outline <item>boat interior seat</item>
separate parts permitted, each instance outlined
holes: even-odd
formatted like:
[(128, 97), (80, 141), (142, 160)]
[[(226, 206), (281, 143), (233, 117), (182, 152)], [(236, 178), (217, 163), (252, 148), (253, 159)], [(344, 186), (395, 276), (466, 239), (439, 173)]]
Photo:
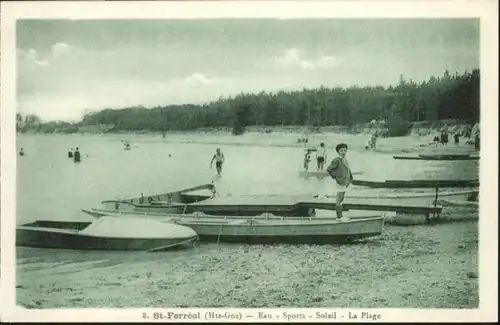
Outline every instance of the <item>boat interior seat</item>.
[(212, 191), (212, 194), (208, 194), (207, 192), (202, 193), (204, 194), (198, 193), (200, 194), (186, 193), (179, 193), (180, 201), (184, 203), (192, 203), (202, 201), (209, 199), (214, 198), (215, 195)]
[(168, 205), (172, 203), (171, 201), (157, 200), (151, 200), (149, 201), (151, 204), (160, 205)]

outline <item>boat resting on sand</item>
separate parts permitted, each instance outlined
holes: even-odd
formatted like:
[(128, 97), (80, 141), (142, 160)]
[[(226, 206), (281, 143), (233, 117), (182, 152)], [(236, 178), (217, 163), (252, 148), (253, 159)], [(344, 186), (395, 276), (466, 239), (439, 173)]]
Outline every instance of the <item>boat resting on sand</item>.
[(375, 181), (354, 179), (351, 183), (356, 186), (361, 186), (373, 188), (440, 188), (455, 188), (459, 187), (466, 188), (474, 188), (479, 186), (479, 180), (412, 180), (395, 180)]
[(393, 156), (394, 159), (399, 160), (425, 160), (442, 161), (446, 161), (469, 160), (479, 160), (479, 156), (472, 156), (469, 154), (421, 154), (417, 156)]
[[(298, 173), (299, 177), (306, 178), (312, 177), (323, 178), (327, 177), (331, 178), (331, 176), (325, 171), (299, 171)], [(361, 175), (364, 173), (361, 171), (359, 172), (352, 172), (353, 175)]]
[[(378, 200), (381, 202), (390, 201), (394, 201), (400, 204), (409, 204), (426, 206), (424, 205), (444, 205), (440, 202), (454, 202), (473, 203), (477, 203), (479, 193), (479, 189), (470, 189), (468, 190), (442, 192), (410, 193), (411, 192), (401, 193), (381, 194), (380, 192), (378, 196), (372, 195), (353, 195), (348, 192), (346, 193), (345, 198), (355, 198), (359, 200), (368, 199)], [(329, 198), (335, 198), (335, 196), (326, 196)]]
[(209, 199), (216, 195), (216, 189), (214, 184), (203, 184), (181, 190), (146, 196), (141, 193), (141, 196), (132, 198), (113, 200), (108, 200), (101, 202), (106, 206), (115, 206), (115, 210), (119, 208), (120, 203), (123, 203), (133, 205), (151, 205), (160, 202), (164, 203), (167, 202), (173, 205), (183, 205), (192, 203)]
[(50, 248), (84, 250), (113, 250), (136, 251), (160, 251), (191, 246), (198, 239), (195, 231), (187, 227), (179, 225), (162, 223), (154, 220), (140, 219), (120, 219), (108, 217), (104, 217), (91, 222), (57, 221), (37, 221), (21, 225), (16, 228), (16, 246), (43, 248)]
[[(198, 212), (214, 215), (253, 216), (265, 213), (271, 213), (277, 215), (289, 217), (297, 216), (301, 217), (314, 215), (316, 209), (335, 210), (336, 197), (321, 197), (315, 198), (310, 195), (243, 195), (237, 196), (216, 197), (188, 204), (169, 202), (155, 202), (151, 204), (136, 204), (124, 201), (117, 202), (111, 201), (103, 201), (103, 209), (128, 212), (151, 212), (167, 214), (171, 213), (178, 214), (186, 214)], [(346, 195), (343, 205), (343, 210), (392, 211), (410, 213), (433, 214), (442, 212), (442, 207), (421, 202), (432, 198), (428, 195), (419, 198), (420, 202), (415, 202), (415, 198), (406, 196), (406, 201), (402, 199), (395, 200), (394, 198), (385, 199), (381, 197), (352, 197)]]
[(438, 199), (438, 201), (437, 203), (442, 206), (462, 206), (475, 207), (479, 207), (479, 201), (469, 201), (457, 200), (444, 198), (442, 199)]
[[(322, 209), (331, 210), (335, 209), (335, 196), (291, 195), (252, 195), (207, 197), (190, 203), (167, 201), (157, 201), (156, 198), (168, 197), (168, 193), (142, 197), (142, 201), (151, 203), (139, 204), (140, 198), (133, 198), (125, 200), (115, 201), (110, 200), (102, 202), (103, 208), (108, 210), (184, 214), (196, 212), (201, 212), (214, 215), (224, 215), (255, 216), (266, 212), (284, 216), (309, 216), (314, 214), (315, 209)], [(477, 189), (452, 192), (402, 193), (383, 193), (365, 192), (347, 191), (343, 206), (344, 210), (360, 210), (408, 213), (433, 214), (439, 214), (443, 208), (439, 204), (439, 200), (456, 201), (476, 201), (479, 192)]]
[(330, 218), (295, 218), (291, 217), (285, 218), (268, 214), (252, 217), (211, 216), (200, 213), (185, 215), (173, 215), (152, 214), (135, 212), (129, 213), (120, 213), (110, 210), (90, 209), (92, 210), (82, 210), (90, 215), (98, 218), (106, 216), (112, 216), (120, 219), (131, 218), (144, 218), (158, 220), (164, 223), (182, 225), (191, 228), (199, 235), (200, 241), (215, 242), (234, 242), (254, 244), (276, 244), (280, 243), (303, 244), (328, 244), (343, 243), (376, 236), (382, 233), (385, 218), (381, 215), (359, 219), (341, 220)]

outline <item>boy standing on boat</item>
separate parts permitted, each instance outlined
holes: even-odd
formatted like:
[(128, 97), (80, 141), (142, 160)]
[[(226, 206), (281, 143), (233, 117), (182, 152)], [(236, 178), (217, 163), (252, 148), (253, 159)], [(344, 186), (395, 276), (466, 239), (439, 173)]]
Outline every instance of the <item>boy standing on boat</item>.
[(323, 171), (324, 166), (326, 159), (326, 151), (325, 144), (322, 142), (316, 152), (317, 164), (317, 170), (319, 171)]
[(345, 193), (353, 178), (346, 156), (348, 147), (345, 143), (341, 143), (336, 146), (336, 150), (339, 155), (338, 157), (334, 158), (328, 167), (327, 171), (331, 177), (335, 180), (337, 184), (336, 188), (337, 192), (335, 209), (337, 215), (337, 219), (344, 219), (342, 213), (342, 203), (345, 197)]
[(212, 168), (214, 159), (216, 162), (217, 175), (218, 174), (220, 176), (222, 170), (222, 166), (225, 160), (225, 158), (223, 154), (220, 150), (220, 148), (218, 148), (217, 147), (216, 152), (213, 157), (210, 164), (210, 168)]

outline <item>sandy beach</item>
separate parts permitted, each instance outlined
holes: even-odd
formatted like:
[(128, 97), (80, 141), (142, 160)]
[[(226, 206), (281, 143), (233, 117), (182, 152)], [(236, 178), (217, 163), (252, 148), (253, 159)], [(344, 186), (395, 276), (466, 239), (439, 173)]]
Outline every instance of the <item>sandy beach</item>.
[[(476, 308), (478, 304), (478, 206), (450, 207), (443, 209), (442, 223), (407, 227), (386, 225), (381, 236), (350, 245), (336, 246), (261, 246), (197, 243), (194, 248), (181, 251), (157, 253), (104, 252), (17, 248), (17, 303), (27, 308), (88, 307), (381, 307), (434, 308)], [(303, 191), (319, 190), (322, 183), (302, 181), (296, 177), (296, 167), (288, 162), (302, 156), (302, 150), (294, 144), (297, 134), (280, 134), (264, 135), (250, 133), (241, 137), (225, 135), (167, 135), (165, 139), (156, 135), (111, 135), (89, 138), (85, 136), (53, 137), (20, 138), (31, 153), (19, 167), (27, 171), (46, 163), (49, 173), (20, 179), (22, 215), (31, 218), (80, 218), (78, 208), (97, 206), (99, 201), (115, 195), (137, 195), (144, 188), (148, 193), (165, 191), (166, 181), (176, 188), (183, 188), (186, 176), (192, 183), (214, 171), (198, 171), (199, 161), (211, 153), (215, 145), (203, 145), (208, 142), (223, 146), (223, 152), (233, 151), (232, 160), (218, 187), (227, 194), (249, 191), (263, 193), (294, 187)], [(311, 136), (309, 144), (315, 145), (324, 140), (330, 149), (341, 140), (350, 144), (353, 156), (377, 159), (398, 166), (418, 166), (393, 160), (390, 153), (363, 153), (364, 136), (359, 135), (328, 134)], [(440, 150), (444, 152), (472, 152), (471, 146), (450, 144), (445, 148), (420, 147), (428, 141), (426, 137), (381, 138), (379, 148), (411, 148), (415, 154), (421, 150)], [(77, 168), (63, 156), (55, 158), (77, 141), (91, 157)], [(436, 175), (459, 175), (476, 173), (456, 165), (449, 172), (450, 165), (436, 164)], [(50, 192), (36, 191), (36, 184), (45, 184), (57, 176), (60, 184), (52, 187)], [(258, 166), (277, 150), (282, 153), (279, 159), (269, 161), (269, 170)], [(241, 174), (240, 167), (247, 156), (257, 163), (246, 167), (246, 174)], [(133, 150), (125, 152), (120, 144), (121, 139), (132, 141)], [(168, 150), (175, 150), (175, 160), (163, 160)], [(40, 142), (45, 150), (39, 154), (45, 161), (35, 157)], [(237, 142), (262, 148), (242, 148)], [(135, 174), (138, 170), (142, 177), (120, 177)], [(272, 149), (273, 144), (292, 147)], [(190, 174), (179, 172), (187, 168), (194, 172)], [(39, 205), (27, 205), (22, 202), (39, 202)]]
[(336, 246), (294, 246), (290, 245), (260, 246), (198, 243), (191, 251), (135, 254), (75, 253), (68, 251), (53, 251), (49, 260), (46, 251), (37, 257), (28, 249), (18, 249), (17, 302), (27, 308), (92, 307), (285, 307), (327, 307), (460, 308), (478, 308), (478, 226), (476, 221), (449, 221), (458, 217), (478, 212), (464, 207), (449, 210), (443, 217), (446, 221), (439, 225), (403, 227), (387, 226), (381, 236), (352, 245)]
[[(244, 3), (227, 6), (222, 14), (208, 3), (198, 11), (184, 6), (161, 9), (157, 4), (139, 12), (130, 3), (108, 10), (66, 5), (61, 20), (48, 8), (27, 11), (18, 5), (8, 6), (1, 30), (11, 34), (12, 72), (6, 81), (14, 81), (10, 97), (2, 97), (6, 120), (12, 120), (1, 136), (14, 136), (14, 144), (4, 148), (15, 157), (1, 156), (14, 173), (5, 173), (2, 203), (3, 240), (15, 247), (3, 247), (3, 290), (8, 284), (15, 307), (4, 314), (13, 319), (64, 316), (42, 315), (60, 308), (84, 321), (85, 316), (104, 317), (98, 309), (159, 308), (136, 313), (144, 321), (156, 321), (174, 309), (180, 315), (189, 308), (215, 309), (204, 320), (222, 320), (215, 313), (235, 308), (259, 309), (254, 315), (238, 315), (239, 320), (308, 321), (338, 319), (318, 315), (339, 312), (339, 321), (387, 321), (428, 316), (442, 322), (448, 314), (466, 321), (489, 316), (494, 258), (487, 233), (494, 228), (480, 223), (497, 221), (483, 206), (494, 192), (484, 178), (487, 168), (492, 116), (491, 92), (498, 88), (489, 66), (491, 53), (483, 47), (497, 7), (469, 2), (433, 8), (422, 6), (391, 6), (389, 16), (366, 6), (350, 10), (349, 6), (289, 3), (281, 9), (275, 2), (260, 11)], [(312, 308), (311, 316), (287, 313), (293, 308)], [(479, 266), (479, 242), (483, 248), (481, 259), (491, 259), (485, 268)], [(267, 309), (280, 308), (271, 318), (261, 316)], [(413, 309), (414, 317), (398, 309)], [(390, 309), (391, 315), (370, 308)], [(4, 272), (14, 271), (10, 280)], [(92, 20), (85, 11), (95, 12)]]
[[(326, 132), (308, 134), (308, 144), (297, 142), (298, 138), (304, 138), (304, 133), (293, 131), (283, 131), (278, 128), (271, 133), (252, 131), (246, 132), (242, 135), (234, 136), (229, 132), (215, 131), (167, 132), (164, 137), (159, 133), (109, 133), (98, 135), (104, 139), (122, 140), (137, 144), (148, 142), (220, 145), (231, 145), (264, 147), (313, 148), (324, 142), (326, 148), (334, 149), (337, 144), (342, 142), (348, 144), (351, 150), (360, 150), (364, 151), (367, 140), (372, 136), (368, 133), (357, 134)], [(434, 134), (430, 135), (411, 135), (403, 137), (378, 137), (375, 152), (400, 154), (401, 153), (472, 153), (476, 152), (471, 144), (466, 144), (469, 138), (461, 137), (459, 145), (451, 142), (446, 145), (434, 145), (432, 142)]]

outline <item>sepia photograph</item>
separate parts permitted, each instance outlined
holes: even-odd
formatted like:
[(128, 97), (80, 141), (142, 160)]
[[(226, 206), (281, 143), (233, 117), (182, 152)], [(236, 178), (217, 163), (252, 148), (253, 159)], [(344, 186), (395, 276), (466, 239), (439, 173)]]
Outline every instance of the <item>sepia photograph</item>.
[[(2, 299), (11, 291), (13, 304), (20, 310), (135, 308), (135, 320), (321, 322), (389, 320), (384, 309), (445, 310), (480, 310), (481, 291), (495, 284), (483, 276), (480, 259), (497, 258), (497, 213), (488, 216), (485, 200), (497, 197), (497, 186), (484, 182), (485, 152), (497, 157), (497, 130), (498, 104), (497, 63), (488, 67), (484, 58), (485, 23), (478, 15), (404, 15), (366, 15), (279, 17), (279, 11), (294, 2), (280, 1), (266, 15), (245, 17), (245, 8), (266, 6), (250, 0), (237, 16), (226, 14), (173, 16), (119, 15), (120, 4), (99, 4), (107, 10), (92, 16), (92, 3), (84, 5), (89, 13), (79, 15), (77, 4), (68, 5), (57, 15), (27, 10), (29, 14), (11, 19), (7, 31), (2, 21), (2, 60), (8, 50), (13, 69), (4, 77), (6, 63), (2, 62), (2, 89), (13, 95), (12, 105), (6, 104), (2, 90), (2, 266), (1, 281)], [(497, 5), (487, 1), (477, 1), (482, 13), (494, 10), (488, 22), (498, 19)], [(195, 4), (164, 4), (166, 14), (170, 5), (184, 13)], [(205, 8), (230, 8), (230, 4), (204, 2)], [(315, 13), (335, 5), (317, 1)], [(496, 219), (485, 229), (479, 227), (483, 217)], [(480, 252), (480, 244), (487, 240), (492, 251)], [(496, 86), (484, 76), (495, 77)], [(50, 9), (39, 3), (40, 12)]]

